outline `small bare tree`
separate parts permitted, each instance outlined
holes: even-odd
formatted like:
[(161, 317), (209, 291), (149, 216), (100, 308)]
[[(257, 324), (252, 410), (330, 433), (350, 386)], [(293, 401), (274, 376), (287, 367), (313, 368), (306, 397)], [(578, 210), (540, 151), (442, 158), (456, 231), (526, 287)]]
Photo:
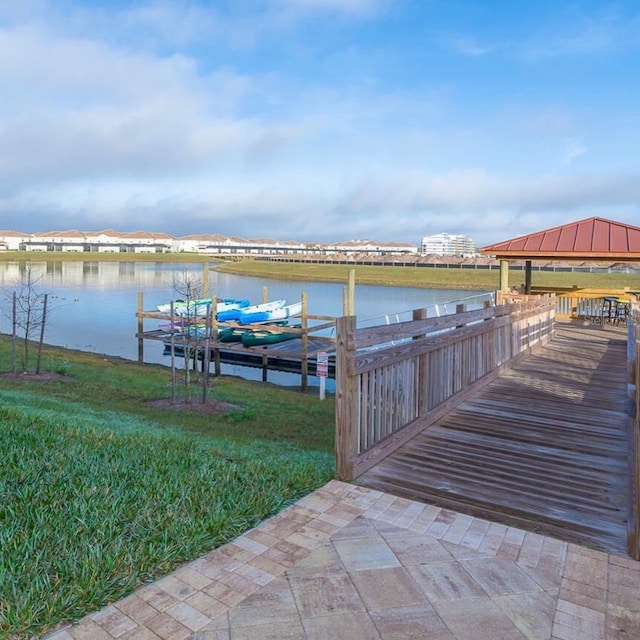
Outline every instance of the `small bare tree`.
[[(174, 303), (172, 311), (172, 324), (175, 322), (181, 324), (179, 333), (184, 362), (184, 377), (185, 399), (189, 404), (192, 399), (192, 384), (191, 370), (197, 371), (198, 355), (198, 345), (205, 336), (209, 326), (208, 313), (203, 315), (203, 307), (197, 303), (204, 295), (202, 278), (188, 272), (183, 272), (172, 279), (172, 288), (180, 302)], [(176, 377), (173, 372), (174, 360), (172, 356), (172, 398), (175, 397), (175, 384)], [(176, 342), (172, 339), (172, 345)], [(179, 308), (179, 313), (175, 311)], [(206, 358), (202, 361), (206, 362)]]
[(17, 373), (18, 365), (17, 350), (18, 338), (22, 338), (22, 353), (21, 366), (24, 371), (29, 369), (30, 349), (31, 342), (38, 336), (37, 346), (36, 373), (40, 373), (41, 365), (41, 359), (47, 316), (48, 293), (41, 292), (37, 286), (41, 279), (33, 276), (31, 265), (27, 264), (17, 285), (17, 290), (12, 293), (11, 303), (12, 336), (13, 342), (12, 359), (13, 372)]

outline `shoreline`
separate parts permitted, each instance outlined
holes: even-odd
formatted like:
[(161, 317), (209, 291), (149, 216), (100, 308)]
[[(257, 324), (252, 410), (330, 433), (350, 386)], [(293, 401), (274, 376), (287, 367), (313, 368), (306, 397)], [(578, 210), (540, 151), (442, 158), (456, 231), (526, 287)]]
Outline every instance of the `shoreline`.
[[(249, 277), (259, 277), (279, 280), (339, 283), (347, 285), (353, 271), (357, 285), (469, 291), (497, 291), (500, 287), (499, 270), (490, 258), (467, 259), (438, 257), (439, 263), (428, 263), (429, 256), (422, 256), (413, 261), (383, 261), (361, 256), (359, 262), (345, 260), (335, 262), (311, 260), (268, 260), (249, 258), (233, 261), (220, 257), (187, 253), (167, 254), (32, 252), (0, 252), (0, 263), (19, 262), (129, 262), (174, 264), (179, 263), (207, 266), (216, 271)], [(612, 271), (601, 263), (592, 263), (590, 268), (576, 264), (573, 271), (563, 263), (545, 266), (535, 265), (533, 273), (534, 286), (550, 288), (640, 288), (640, 271), (629, 272), (624, 268)], [(516, 262), (510, 264), (509, 281), (514, 287), (524, 280), (523, 267)]]

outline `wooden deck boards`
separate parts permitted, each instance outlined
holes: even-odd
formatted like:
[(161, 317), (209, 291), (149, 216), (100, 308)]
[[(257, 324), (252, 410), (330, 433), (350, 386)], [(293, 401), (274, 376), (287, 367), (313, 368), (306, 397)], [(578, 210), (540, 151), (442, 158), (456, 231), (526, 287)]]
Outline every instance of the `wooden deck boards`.
[(556, 337), (550, 344), (520, 362), (481, 391), (357, 479), (358, 484), (538, 532), (612, 552), (626, 553), (628, 414), (625, 336), (620, 330), (558, 324)]

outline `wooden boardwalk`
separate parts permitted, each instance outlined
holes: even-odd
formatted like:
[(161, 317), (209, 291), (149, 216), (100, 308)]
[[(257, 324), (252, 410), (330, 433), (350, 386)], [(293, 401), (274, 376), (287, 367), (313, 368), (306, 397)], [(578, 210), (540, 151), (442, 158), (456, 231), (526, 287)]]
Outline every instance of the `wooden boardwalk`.
[(551, 343), (529, 356), (356, 480), (358, 484), (413, 499), (600, 549), (626, 555), (628, 492), (628, 414), (626, 360), (626, 335), (621, 328), (558, 323), (556, 336)]

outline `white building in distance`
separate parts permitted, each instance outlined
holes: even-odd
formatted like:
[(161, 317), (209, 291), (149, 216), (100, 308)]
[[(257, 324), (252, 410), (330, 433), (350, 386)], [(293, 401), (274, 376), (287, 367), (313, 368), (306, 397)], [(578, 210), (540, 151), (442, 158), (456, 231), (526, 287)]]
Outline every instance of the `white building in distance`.
[(289, 255), (326, 256), (338, 253), (350, 255), (364, 254), (380, 256), (416, 254), (418, 248), (407, 243), (354, 240), (332, 244), (313, 243), (267, 238), (247, 239), (235, 236), (228, 237), (218, 234), (197, 234), (181, 237), (175, 237), (163, 232), (138, 231), (125, 233), (110, 229), (95, 232), (73, 230), (51, 231), (28, 234), (12, 231), (0, 231), (0, 251), (63, 252), (120, 253), (153, 253), (188, 252), (216, 256), (282, 256)]
[(444, 233), (434, 235), (423, 237), (421, 241), (420, 252), (422, 255), (435, 254), (440, 255), (461, 256), (465, 257), (477, 254), (474, 241), (466, 235), (459, 235)]

